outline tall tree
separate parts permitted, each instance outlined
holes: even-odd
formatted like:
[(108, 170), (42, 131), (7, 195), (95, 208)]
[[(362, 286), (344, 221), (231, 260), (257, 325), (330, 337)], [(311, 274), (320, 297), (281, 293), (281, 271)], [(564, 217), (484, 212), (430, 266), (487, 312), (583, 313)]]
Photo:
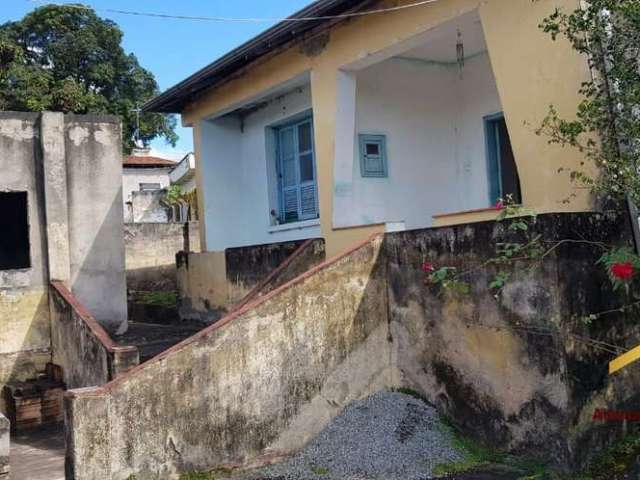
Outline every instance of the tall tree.
[[(92, 9), (79, 5), (48, 5), (36, 9), (17, 22), (10, 22), (0, 26), (0, 110), (37, 111), (48, 110), (75, 113), (103, 113), (119, 115), (123, 123), (123, 147), (128, 151), (133, 147), (137, 128), (136, 109), (160, 91), (152, 73), (141, 67), (134, 54), (126, 54), (121, 45), (123, 33), (114, 22), (98, 17)], [(145, 113), (140, 115), (139, 139), (145, 144), (158, 137), (163, 137), (173, 146), (178, 138), (175, 132), (176, 118), (170, 115)]]

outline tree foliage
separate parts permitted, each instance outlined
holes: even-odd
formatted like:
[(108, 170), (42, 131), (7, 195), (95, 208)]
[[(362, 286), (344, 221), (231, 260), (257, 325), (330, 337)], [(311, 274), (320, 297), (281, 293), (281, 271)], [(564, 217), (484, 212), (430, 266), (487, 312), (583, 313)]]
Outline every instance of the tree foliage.
[(640, 177), (637, 172), (640, 161), (640, 0), (590, 0), (581, 8), (568, 12), (558, 9), (543, 21), (541, 28), (555, 39), (563, 37), (569, 40), (575, 50), (586, 58), (592, 71), (592, 79), (582, 84), (580, 92), (584, 98), (577, 109), (576, 120), (562, 119), (553, 106), (538, 132), (549, 136), (551, 143), (579, 148), (598, 168), (598, 175), (594, 177), (579, 169), (571, 173), (573, 179), (591, 188), (603, 200), (620, 200), (627, 194), (640, 205)]
[[(152, 73), (142, 68), (134, 54), (126, 54), (121, 45), (123, 33), (114, 22), (100, 18), (89, 8), (76, 5), (48, 5), (36, 9), (19, 21), (6, 23), (0, 26), (0, 110), (37, 111), (49, 110), (76, 113), (99, 113), (119, 115), (122, 119), (124, 149), (129, 150), (133, 145), (136, 128), (136, 108), (158, 93), (158, 86)], [(177, 140), (175, 117), (161, 114), (145, 113), (140, 116), (140, 138), (145, 145), (157, 137), (163, 137), (174, 146)]]

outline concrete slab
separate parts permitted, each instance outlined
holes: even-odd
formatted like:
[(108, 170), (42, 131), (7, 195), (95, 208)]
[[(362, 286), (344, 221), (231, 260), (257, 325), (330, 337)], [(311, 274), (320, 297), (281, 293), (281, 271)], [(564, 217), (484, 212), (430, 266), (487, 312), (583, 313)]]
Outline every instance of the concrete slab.
[(10, 460), (11, 480), (65, 480), (64, 467), (65, 449), (63, 424), (18, 434), (11, 437)]

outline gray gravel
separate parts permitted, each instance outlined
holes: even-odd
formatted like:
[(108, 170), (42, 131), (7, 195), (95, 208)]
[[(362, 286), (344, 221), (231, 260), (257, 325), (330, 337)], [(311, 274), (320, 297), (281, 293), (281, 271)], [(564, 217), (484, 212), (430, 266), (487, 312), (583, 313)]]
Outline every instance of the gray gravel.
[(432, 407), (413, 397), (404, 394), (383, 391), (348, 406), (342, 414), (335, 419), (299, 454), (279, 464), (264, 468), (256, 478), (291, 480), (419, 480), (431, 478), (433, 468), (440, 463), (464, 460), (464, 454), (454, 448), (447, 433), (443, 429), (437, 413)]

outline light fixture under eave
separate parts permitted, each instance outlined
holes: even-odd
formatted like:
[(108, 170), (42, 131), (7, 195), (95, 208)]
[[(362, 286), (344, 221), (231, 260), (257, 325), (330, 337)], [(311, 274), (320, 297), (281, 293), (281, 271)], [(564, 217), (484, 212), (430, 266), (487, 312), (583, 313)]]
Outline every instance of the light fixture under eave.
[(462, 78), (463, 71), (465, 62), (465, 58), (464, 43), (463, 43), (461, 31), (458, 28), (457, 33), (456, 56), (459, 70), (460, 78)]

